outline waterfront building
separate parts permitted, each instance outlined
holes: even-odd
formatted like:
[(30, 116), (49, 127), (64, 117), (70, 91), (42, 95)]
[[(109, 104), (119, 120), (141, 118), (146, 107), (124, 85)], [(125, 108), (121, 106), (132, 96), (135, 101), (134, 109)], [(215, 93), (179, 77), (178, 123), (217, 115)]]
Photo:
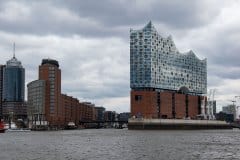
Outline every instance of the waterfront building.
[(28, 99), (27, 110), (28, 118), (30, 122), (30, 124), (34, 125), (35, 124), (46, 124), (46, 111), (45, 104), (46, 86), (46, 81), (44, 80), (36, 80), (27, 84), (28, 92)]
[(27, 102), (23, 101), (24, 102), (18, 101), (20, 102), (14, 101), (9, 101), (7, 102), (3, 102), (3, 106), (2, 109), (3, 107), (2, 113), (3, 111), (3, 118), (6, 122), (7, 121), (11, 119), (12, 121), (16, 121), (22, 119), (20, 120), (26, 121), (27, 119)]
[(25, 86), (25, 70), (22, 65), (20, 61), (18, 61), (14, 54), (13, 58), (8, 61), (7, 60), (6, 66), (2, 68), (3, 72), (2, 73), (3, 79), (2, 98), (2, 112), (4, 119), (8, 119), (10, 116), (14, 116), (11, 118), (18, 119), (25, 119), (27, 115), (26, 110), (26, 103), (24, 102)]
[(236, 116), (236, 106), (231, 104), (232, 105), (223, 106), (222, 108), (222, 112), (228, 114), (232, 114), (234, 118), (235, 121), (237, 117)]
[(76, 125), (80, 124), (79, 123), (80, 117), (80, 112), (79, 101), (78, 99), (71, 96), (69, 96), (65, 94), (61, 94), (61, 102), (62, 100), (61, 104), (63, 105), (62, 108), (64, 109), (65, 121), (65, 125), (66, 125), (73, 122)]
[(130, 113), (128, 112), (122, 112), (124, 113), (120, 113), (118, 117), (118, 120), (121, 121), (128, 121), (128, 120), (130, 117)]
[(137, 30), (130, 29), (130, 76), (131, 98), (131, 112), (132, 116), (150, 118), (197, 118), (197, 115), (206, 113), (201, 113), (201, 103), (203, 96), (207, 91), (207, 60), (205, 59), (201, 60), (197, 58), (193, 51), (182, 53), (179, 52), (176, 47), (171, 36), (166, 38), (159, 35), (157, 31), (150, 21), (143, 29)]
[(105, 121), (111, 121), (109, 122), (113, 121), (116, 121), (117, 119), (117, 115), (115, 111), (105, 111), (104, 116)]
[(45, 80), (46, 85), (45, 94), (45, 110), (47, 118), (51, 126), (52, 125), (64, 125), (64, 118), (65, 120), (64, 113), (64, 109), (62, 108), (61, 101), (61, 71), (59, 67), (58, 61), (51, 59), (43, 59), (41, 64), (39, 67), (39, 80)]
[(80, 122), (88, 121), (86, 122), (92, 121), (96, 121), (96, 116), (97, 118), (96, 112), (95, 105), (90, 102), (81, 102), (80, 105)]
[(3, 116), (2, 113), (3, 98), (3, 70), (5, 67), (5, 65), (0, 65), (0, 120), (1, 120)]
[(13, 56), (13, 58), (8, 61), (7, 62), (6, 67), (4, 67), (3, 72), (3, 100), (6, 102), (13, 102), (17, 101), (18, 102), (22, 102), (24, 101), (25, 83), (25, 70), (22, 66), (20, 60), (19, 62), (15, 56)]
[(47, 125), (51, 128), (52, 127), (62, 128), (73, 122), (77, 126), (82, 122), (89, 122), (96, 121), (96, 112), (95, 105), (89, 102), (81, 102), (76, 98), (61, 93), (61, 71), (59, 67), (58, 61), (50, 59), (43, 59), (41, 64), (39, 67), (39, 79), (31, 82), (27, 84), (28, 90), (28, 117), (30, 121), (30, 125), (37, 129), (43, 129), (44, 126)]
[(226, 113), (222, 111), (220, 112), (215, 114), (216, 121), (217, 120), (224, 121), (232, 123), (233, 121), (234, 123), (234, 114), (228, 113)]
[(97, 115), (96, 120), (102, 122), (100, 121), (104, 121), (104, 114), (106, 109), (103, 107), (95, 107), (96, 111), (96, 117)]

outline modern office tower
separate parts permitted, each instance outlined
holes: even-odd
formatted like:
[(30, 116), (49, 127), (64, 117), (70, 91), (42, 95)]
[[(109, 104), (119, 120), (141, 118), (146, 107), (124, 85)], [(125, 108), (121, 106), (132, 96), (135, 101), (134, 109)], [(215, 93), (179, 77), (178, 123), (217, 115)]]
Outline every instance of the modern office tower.
[(26, 118), (27, 113), (26, 112), (26, 105), (24, 101), (25, 85), (25, 70), (22, 66), (21, 62), (17, 60), (17, 59), (14, 54), (13, 58), (8, 61), (6, 65), (3, 69), (3, 116), (5, 116), (5, 119), (11, 116), (15, 119), (17, 119), (22, 118), (22, 119)]
[(131, 98), (131, 112), (132, 116), (151, 118), (187, 118), (185, 117), (196, 118), (201, 112), (201, 101), (203, 98), (203, 94), (206, 94), (207, 90), (207, 59), (201, 60), (191, 51), (184, 53), (180, 53), (177, 49), (173, 41), (171, 36), (165, 38), (160, 35), (150, 21), (143, 29), (137, 30), (130, 30), (130, 76)]
[(22, 66), (20, 61), (17, 60), (15, 56), (13, 56), (13, 58), (8, 61), (7, 62), (6, 66), (3, 70), (3, 100), (9, 102), (22, 102), (24, 101), (25, 85), (25, 70)]
[(59, 66), (58, 61), (50, 59), (43, 59), (41, 64), (39, 67), (39, 80), (45, 80), (46, 86), (45, 91), (46, 89), (45, 96), (45, 112), (50, 125), (55, 125), (64, 124), (64, 111), (61, 104), (61, 71), (59, 68)]
[(46, 85), (46, 81), (44, 80), (36, 80), (31, 82), (27, 84), (28, 91), (28, 95), (27, 112), (30, 124), (34, 125), (35, 124), (39, 124), (37, 125), (44, 124), (46, 121), (46, 114), (45, 103)]
[(3, 116), (2, 113), (3, 98), (3, 70), (5, 67), (5, 65), (0, 65), (0, 118), (1, 120)]

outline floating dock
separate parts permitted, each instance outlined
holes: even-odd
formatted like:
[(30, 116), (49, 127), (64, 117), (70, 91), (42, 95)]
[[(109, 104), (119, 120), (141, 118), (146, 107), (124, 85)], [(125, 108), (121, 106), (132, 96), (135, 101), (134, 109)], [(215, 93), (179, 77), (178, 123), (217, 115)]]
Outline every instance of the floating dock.
[(230, 124), (225, 122), (226, 121), (208, 120), (197, 120), (169, 119), (147, 119), (139, 118), (135, 118), (133, 119), (129, 119), (128, 124), (128, 129), (131, 130), (198, 130), (203, 129), (201, 130), (210, 129), (231, 129), (233, 128)]

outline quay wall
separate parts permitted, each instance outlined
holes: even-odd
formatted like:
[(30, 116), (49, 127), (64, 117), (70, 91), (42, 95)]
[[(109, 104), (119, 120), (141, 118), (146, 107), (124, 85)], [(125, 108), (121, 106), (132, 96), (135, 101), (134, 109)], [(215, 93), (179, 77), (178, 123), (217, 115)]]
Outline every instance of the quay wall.
[(223, 121), (207, 120), (193, 120), (173, 119), (150, 119), (136, 118), (134, 119), (129, 119), (128, 125), (128, 129), (133, 130), (189, 130), (208, 129), (232, 129), (232, 126), (229, 124)]

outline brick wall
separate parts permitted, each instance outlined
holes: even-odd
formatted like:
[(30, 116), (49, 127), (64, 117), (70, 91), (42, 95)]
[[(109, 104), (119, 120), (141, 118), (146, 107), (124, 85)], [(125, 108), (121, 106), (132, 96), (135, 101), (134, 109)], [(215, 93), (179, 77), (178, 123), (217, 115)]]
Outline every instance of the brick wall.
[[(178, 93), (174, 93), (170, 91), (166, 91), (158, 93), (159, 92), (153, 91), (131, 91), (131, 116), (137, 116), (147, 118), (174, 118), (174, 117), (178, 119), (186, 118), (187, 116), (191, 118), (192, 119), (196, 119), (196, 118), (199, 113), (199, 111), (198, 96), (182, 94)], [(158, 112), (158, 109), (160, 109), (160, 112)], [(160, 98), (160, 104), (159, 101), (159, 96)]]
[(181, 94), (175, 93), (175, 111), (176, 115), (175, 118), (179, 119), (177, 118), (181, 119), (185, 117), (186, 117), (186, 96), (185, 94)]
[(173, 118), (172, 113), (172, 93), (168, 92), (161, 92), (160, 95), (160, 112), (161, 116), (159, 117), (164, 118)]
[(138, 116), (146, 118), (156, 118), (158, 117), (157, 108), (157, 92), (153, 91), (131, 91), (131, 115), (134, 116)]
[(195, 96), (189, 95), (188, 98), (189, 101), (188, 114), (191, 119), (196, 119), (196, 115), (198, 115), (198, 96)]

